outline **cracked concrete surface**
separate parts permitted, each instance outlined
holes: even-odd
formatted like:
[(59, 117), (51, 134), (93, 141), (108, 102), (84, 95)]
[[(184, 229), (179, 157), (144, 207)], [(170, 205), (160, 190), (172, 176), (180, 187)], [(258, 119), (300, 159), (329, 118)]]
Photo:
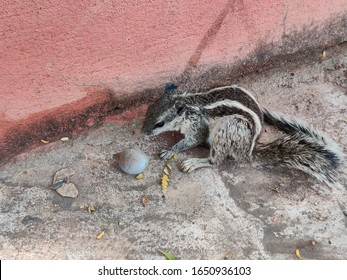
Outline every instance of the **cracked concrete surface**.
[[(190, 156), (206, 155), (207, 151), (204, 147), (199, 147), (178, 155), (177, 159), (173, 162), (168, 191), (164, 196), (159, 185), (164, 163), (156, 156), (159, 150), (173, 144), (179, 136), (170, 133), (149, 139), (140, 134), (142, 119), (134, 119), (128, 122), (105, 123), (74, 139), (64, 142), (57, 141), (18, 156), (0, 168), (0, 259), (165, 259), (158, 250), (168, 251), (180, 259), (295, 259), (295, 250), (299, 249), (303, 259), (347, 259), (347, 189), (345, 180), (341, 187), (328, 187), (298, 171), (272, 166), (266, 166), (260, 162), (253, 164), (226, 162), (217, 168), (197, 170), (191, 174), (180, 173), (178, 166), (179, 161)], [(296, 116), (320, 128), (347, 151), (347, 44), (326, 51), (325, 57), (318, 57), (304, 64), (299, 61), (262, 73), (255, 73), (239, 80), (239, 84), (253, 92), (264, 107)], [(121, 172), (112, 159), (113, 154), (129, 147), (142, 149), (151, 159), (142, 181)], [(78, 187), (79, 195), (75, 198), (65, 198), (58, 195), (51, 187), (54, 173), (63, 168), (72, 168), (77, 172), (69, 180)], [(266, 128), (260, 141), (264, 141), (273, 136), (273, 132)], [(86, 208), (90, 204), (94, 205), (95, 211), (89, 214)], [(149, 203), (144, 207), (141, 200), (146, 195)], [(100, 239), (96, 238), (103, 230), (106, 234)]]

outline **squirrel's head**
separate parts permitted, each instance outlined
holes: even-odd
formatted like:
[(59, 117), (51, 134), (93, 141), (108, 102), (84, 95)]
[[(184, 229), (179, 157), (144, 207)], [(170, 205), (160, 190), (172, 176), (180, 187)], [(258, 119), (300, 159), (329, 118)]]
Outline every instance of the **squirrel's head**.
[(162, 96), (148, 107), (144, 123), (142, 128), (142, 132), (147, 135), (152, 136), (157, 135), (163, 132), (168, 131), (178, 131), (180, 128), (180, 124), (183, 118), (184, 113), (186, 108), (185, 104), (178, 98), (174, 94), (174, 92), (177, 87), (173, 84), (169, 83), (165, 88), (165, 94)]

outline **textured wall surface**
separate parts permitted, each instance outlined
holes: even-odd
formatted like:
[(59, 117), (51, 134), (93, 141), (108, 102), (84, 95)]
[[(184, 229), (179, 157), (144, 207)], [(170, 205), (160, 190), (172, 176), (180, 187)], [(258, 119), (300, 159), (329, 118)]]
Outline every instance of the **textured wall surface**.
[[(200, 67), (220, 65), (230, 65), (243, 60), (263, 46), (272, 46), (266, 50), (275, 55), (299, 50), (304, 47), (319, 46), (346, 38), (346, 0), (272, 0), (255, 2), (250, 0), (229, 1), (225, 0), (121, 0), (84, 0), (49, 1), (37, 0), (28, 1), (2, 0), (0, 12), (1, 61), (0, 69), (0, 158), (14, 153), (41, 138), (59, 134), (76, 126), (81, 126), (88, 117), (95, 116), (100, 112), (109, 112), (116, 101), (115, 96), (130, 97), (133, 93), (159, 86), (166, 81)], [(321, 36), (320, 32), (330, 23), (333, 27), (328, 35)], [(298, 34), (312, 34), (298, 40)], [(85, 119), (76, 121), (82, 114)], [(265, 57), (263, 52), (258, 59)]]

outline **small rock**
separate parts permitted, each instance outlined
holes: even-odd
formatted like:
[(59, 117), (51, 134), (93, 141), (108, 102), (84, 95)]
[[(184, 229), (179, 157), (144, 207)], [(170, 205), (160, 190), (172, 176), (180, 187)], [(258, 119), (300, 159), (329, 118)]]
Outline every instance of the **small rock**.
[(21, 223), (25, 224), (25, 225), (29, 223), (40, 223), (44, 221), (41, 218), (33, 216), (28, 215), (26, 216), (22, 219)]
[(85, 123), (86, 126), (91, 127), (95, 124), (95, 122), (94, 118), (88, 118)]
[(58, 171), (57, 171), (55, 175), (54, 175), (52, 188), (59, 194), (64, 197), (69, 197), (73, 198), (77, 197), (78, 193), (78, 190), (74, 184), (69, 182), (69, 178), (75, 174), (75, 170), (69, 168), (65, 168)]
[(60, 182), (58, 181), (68, 180), (70, 176), (71, 177), (72, 176), (77, 172), (73, 169), (69, 168), (65, 168), (56, 172), (53, 179), (53, 184)]
[(64, 183), (61, 187), (56, 190), (57, 193), (64, 197), (69, 197), (74, 198), (78, 196), (78, 190), (74, 184), (72, 183)]
[(134, 175), (142, 173), (145, 169), (147, 167), (149, 160), (148, 156), (142, 151), (139, 149), (127, 149), (114, 155), (114, 159), (115, 159), (119, 166), (125, 173)]

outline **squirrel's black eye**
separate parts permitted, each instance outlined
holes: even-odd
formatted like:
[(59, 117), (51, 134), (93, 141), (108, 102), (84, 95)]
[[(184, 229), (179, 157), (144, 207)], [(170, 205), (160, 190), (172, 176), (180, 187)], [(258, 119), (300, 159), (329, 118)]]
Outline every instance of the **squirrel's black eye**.
[(155, 128), (159, 128), (164, 126), (165, 122), (164, 121), (160, 121), (162, 122), (159, 122), (155, 124)]

